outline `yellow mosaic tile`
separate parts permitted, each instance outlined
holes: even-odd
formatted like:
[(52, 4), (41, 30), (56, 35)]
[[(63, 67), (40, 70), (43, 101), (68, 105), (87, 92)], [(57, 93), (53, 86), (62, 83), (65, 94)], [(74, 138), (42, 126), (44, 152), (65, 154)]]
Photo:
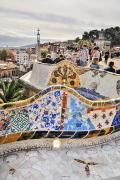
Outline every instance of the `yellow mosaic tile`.
[(6, 136), (6, 138), (4, 142), (4, 144), (9, 143), (16, 141), (17, 141), (17, 140), (21, 135), (21, 133), (14, 133), (16, 134), (11, 134)]

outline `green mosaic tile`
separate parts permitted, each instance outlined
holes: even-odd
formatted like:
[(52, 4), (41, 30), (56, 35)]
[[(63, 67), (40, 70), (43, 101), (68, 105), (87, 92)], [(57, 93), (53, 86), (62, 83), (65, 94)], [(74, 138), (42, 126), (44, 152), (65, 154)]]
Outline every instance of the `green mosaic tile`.
[(29, 118), (28, 111), (26, 109), (22, 109), (22, 110), (17, 109), (17, 110), (12, 111), (10, 114), (12, 128), (11, 132), (12, 130), (12, 132), (25, 131), (26, 130), (29, 123)]

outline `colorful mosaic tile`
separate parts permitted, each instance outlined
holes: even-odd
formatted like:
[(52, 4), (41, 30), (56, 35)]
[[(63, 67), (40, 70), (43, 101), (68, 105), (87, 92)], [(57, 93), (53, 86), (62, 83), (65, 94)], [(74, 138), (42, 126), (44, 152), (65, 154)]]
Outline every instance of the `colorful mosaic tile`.
[(78, 88), (75, 89), (79, 94), (91, 100), (104, 99), (107, 97), (101, 95), (94, 90), (96, 89), (92, 89), (92, 90), (81, 87), (81, 88), (78, 89)]
[(35, 102), (37, 103), (30, 105), (28, 108), (30, 124), (29, 122), (29, 128), (33, 130), (48, 129), (54, 130), (58, 130), (60, 129), (61, 113), (61, 92), (59, 91), (55, 91), (51, 93), (49, 93), (41, 99), (37, 101)]
[(116, 125), (120, 125), (120, 105), (118, 108), (117, 106), (117, 111), (113, 121), (112, 124), (112, 126)]
[(64, 130), (88, 130), (93, 129), (91, 130), (95, 129), (94, 125), (92, 123), (87, 115), (86, 116), (87, 107), (84, 105), (73, 96), (69, 94), (68, 95), (67, 108), (65, 120), (64, 125)]
[(101, 110), (97, 110), (91, 111), (88, 113), (88, 116), (91, 120), (95, 127), (95, 129), (99, 130), (100, 129), (111, 127), (112, 123), (113, 120), (116, 113), (116, 108), (112, 108), (112, 109)]
[(72, 65), (71, 67), (71, 63), (67, 61), (63, 61), (58, 64), (56, 66), (54, 70), (51, 75), (50, 79), (48, 83), (50, 85), (57, 85), (62, 84), (60, 85), (65, 84), (67, 86), (72, 88), (77, 87), (79, 88), (80, 86), (80, 79), (75, 67)]
[(11, 120), (9, 116), (9, 112), (5, 111), (0, 111), (0, 135), (5, 135), (11, 133), (11, 123), (10, 125), (11, 121)]
[[(32, 135), (37, 132), (43, 132), (43, 134), (47, 134), (48, 129), (53, 132), (60, 132), (60, 136), (63, 138), (68, 136), (69, 133), (74, 134), (75, 131), (78, 131), (76, 138), (98, 136), (104, 135), (112, 132), (111, 126), (115, 126), (120, 124), (120, 106), (113, 106), (114, 103), (119, 103), (119, 98), (114, 101), (92, 101), (82, 96), (75, 90), (67, 88), (63, 86), (58, 87), (52, 87), (45, 90), (41, 92), (34, 97), (34, 101), (30, 101), (29, 104), (21, 108), (8, 110), (4, 110), (0, 111), (0, 136), (9, 135), (13, 133), (17, 133), (21, 132), (25, 133), (28, 132), (28, 133), (32, 131)], [(95, 95), (92, 90), (92, 99), (94, 95), (98, 97), (98, 96), (102, 98), (101, 95), (95, 93)], [(89, 131), (97, 131), (94, 133), (89, 134)], [(9, 136), (11, 141), (16, 138)], [(62, 136), (60, 130), (64, 131)], [(5, 143), (9, 141), (9, 137), (5, 142)], [(97, 132), (100, 131), (100, 133)]]
[(27, 129), (27, 127), (29, 123), (29, 115), (27, 110), (25, 109), (17, 109), (12, 111), (11, 110), (9, 117), (10, 115), (11, 121), (11, 130), (14, 134), (14, 132), (26, 131)]
[(106, 71), (96, 70), (88, 70), (88, 71), (80, 75), (80, 79), (81, 87), (92, 90), (94, 90), (101, 95), (103, 95), (105, 97), (114, 98), (119, 97), (120, 91), (120, 76), (118, 75), (113, 74), (105, 72)]

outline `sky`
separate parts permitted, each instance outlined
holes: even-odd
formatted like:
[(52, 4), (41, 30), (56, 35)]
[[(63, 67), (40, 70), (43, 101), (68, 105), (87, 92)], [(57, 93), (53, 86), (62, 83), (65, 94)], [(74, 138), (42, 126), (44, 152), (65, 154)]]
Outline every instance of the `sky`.
[(41, 39), (48, 41), (74, 39), (79, 36), (81, 37), (84, 31), (88, 31), (94, 29), (98, 29), (107, 28), (113, 26), (120, 26), (120, 0), (0, 0), (0, 46), (18, 46), (36, 43), (36, 33), (38, 26), (40, 29)]

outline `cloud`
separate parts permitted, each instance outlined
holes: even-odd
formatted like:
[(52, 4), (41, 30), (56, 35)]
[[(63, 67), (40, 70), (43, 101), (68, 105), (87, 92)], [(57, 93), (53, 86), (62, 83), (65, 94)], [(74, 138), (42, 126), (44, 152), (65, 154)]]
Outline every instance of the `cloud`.
[(38, 13), (23, 11), (12, 9), (0, 7), (0, 14), (3, 15), (8, 14), (10, 16), (15, 16), (19, 18), (19, 17), (36, 20), (43, 21), (51, 22), (55, 23), (70, 24), (76, 24), (79, 22), (76, 19), (69, 17), (53, 13), (48, 13), (46, 12), (42, 13)]
[(1, 0), (0, 11), (0, 44), (14, 44), (12, 45), (19, 44), (27, 44), (30, 42), (35, 43), (36, 39), (36, 29), (40, 26), (41, 34), (41, 39), (72, 39), (77, 36), (81, 36), (84, 31), (88, 31), (92, 29), (98, 29), (105, 28), (113, 26), (117, 26), (120, 24), (119, 20), (120, 4), (120, 0), (85, 0), (87, 1), (79, 0)]

